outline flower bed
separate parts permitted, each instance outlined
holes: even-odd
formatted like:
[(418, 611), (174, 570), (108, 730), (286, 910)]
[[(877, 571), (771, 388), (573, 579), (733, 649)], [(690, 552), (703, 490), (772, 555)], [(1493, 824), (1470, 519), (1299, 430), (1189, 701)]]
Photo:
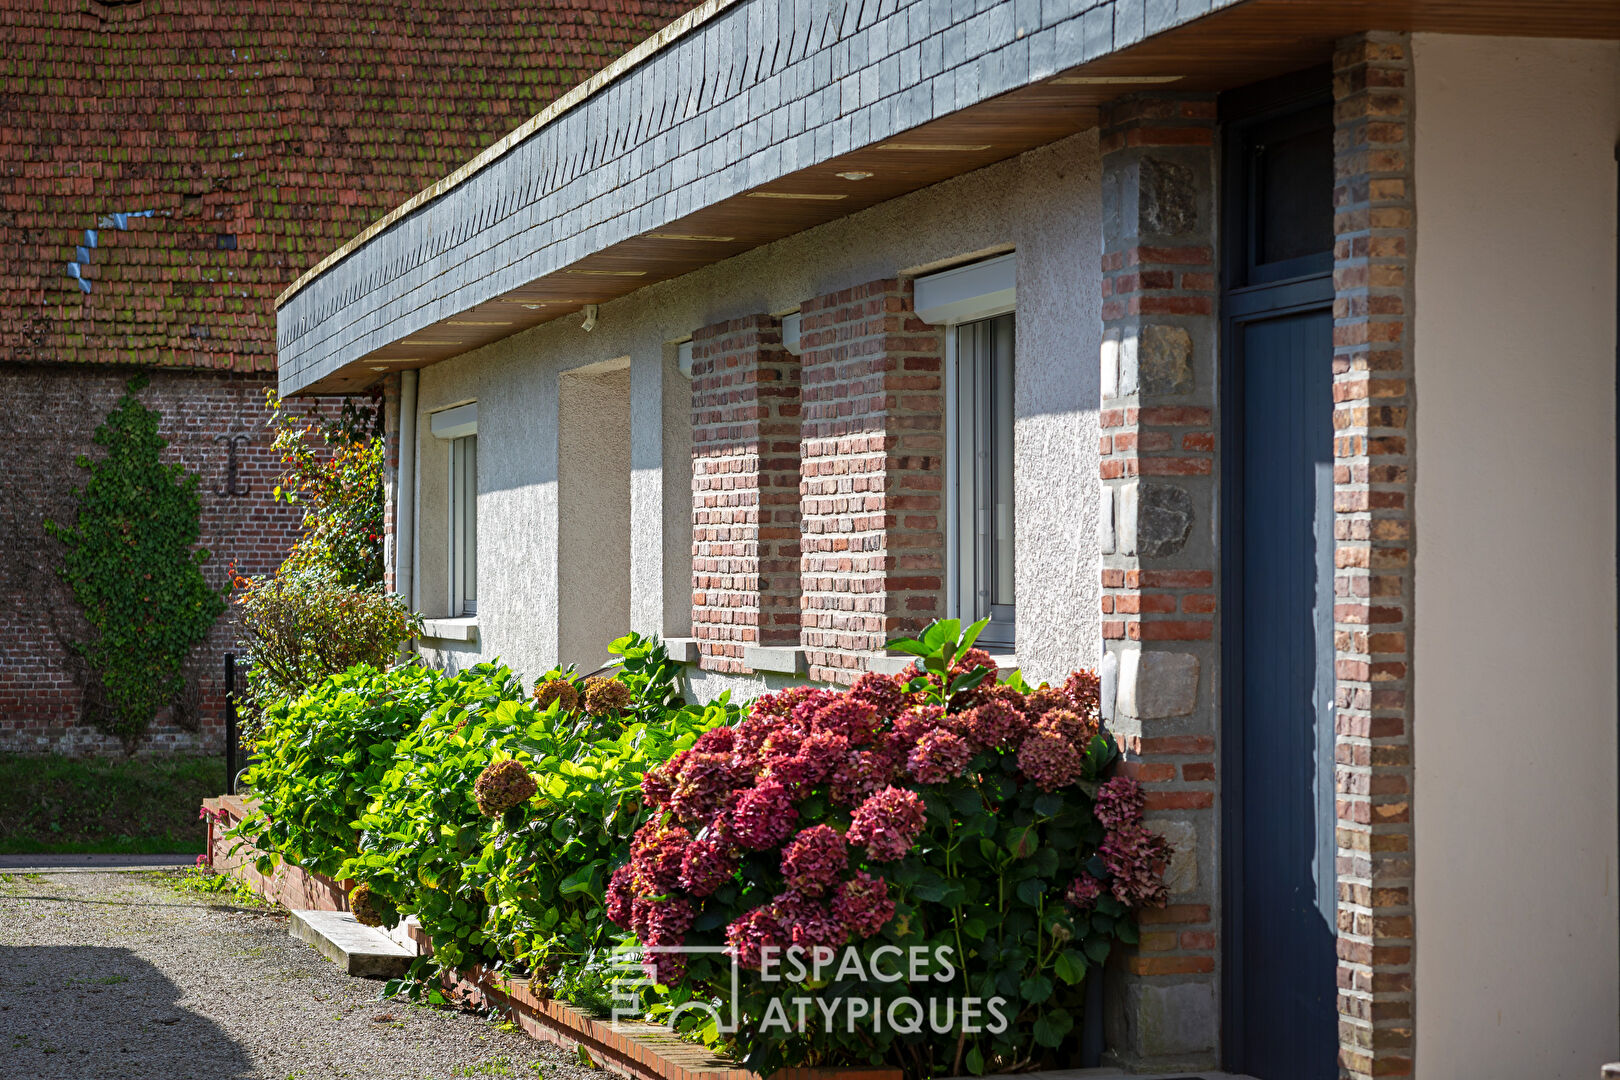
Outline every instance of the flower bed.
[[(355, 670), (270, 713), (273, 736), (251, 778), (265, 802), (232, 833), (261, 847), (256, 872), (271, 876), (279, 858), (353, 882), (347, 901), (361, 920), (383, 924), (414, 915), (436, 947), (395, 990), (435, 998), (440, 979), (479, 969), (544, 994), (605, 1009), (610, 998), (766, 1076), (785, 1068), (834, 1065), (900, 1068), (911, 1078), (1066, 1067), (1076, 1061), (1087, 982), (1118, 942), (1135, 943), (1137, 911), (1163, 903), (1167, 843), (1142, 823), (1142, 794), (1132, 780), (1108, 776), (1119, 750), (1100, 720), (1095, 676), (1076, 672), (1058, 687), (994, 681), (994, 664), (972, 644), (978, 628), (947, 621), (895, 646), (918, 657), (903, 676), (866, 675), (850, 690), (798, 686), (748, 704), (685, 705), (662, 647), (630, 636), (614, 644), (625, 660), (615, 676), (547, 672), (528, 697), (510, 671), (485, 664), (456, 676)], [(626, 985), (622, 949), (637, 949), (648, 980)]]

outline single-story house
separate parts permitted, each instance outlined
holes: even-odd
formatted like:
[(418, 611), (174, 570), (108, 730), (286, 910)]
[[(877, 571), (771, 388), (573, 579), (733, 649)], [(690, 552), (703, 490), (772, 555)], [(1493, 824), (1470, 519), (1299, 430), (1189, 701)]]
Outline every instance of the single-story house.
[(893, 668), (883, 643), (939, 617), (988, 618), (992, 650), (1036, 680), (1094, 666), (1156, 826), (1175, 844), (1171, 900), (1111, 978), (1108, 1056), (1134, 1070), (1221, 1068), (1269, 1080), (1386, 1076), (1587, 1078), (1620, 1052), (1620, 705), (1616, 689), (1616, 356), (1620, 7), (1610, 1), (1272, 0), (709, 0), (331, 255), (279, 298), (279, 381), (285, 394), (347, 393), (383, 382), (392, 407), (395, 584), (429, 617), (422, 653), (447, 666), (500, 657), (532, 676), (556, 663), (595, 667), (627, 628), (664, 635), (700, 696)]

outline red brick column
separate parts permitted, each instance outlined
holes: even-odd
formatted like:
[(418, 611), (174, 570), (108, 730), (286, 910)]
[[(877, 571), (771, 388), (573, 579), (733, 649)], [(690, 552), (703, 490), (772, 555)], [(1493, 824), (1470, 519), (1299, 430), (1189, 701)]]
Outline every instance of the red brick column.
[(1414, 229), (1411, 159), (1410, 39), (1404, 34), (1370, 33), (1340, 42), (1334, 57), (1336, 136), (1334, 366), (1335, 427), (1338, 915), (1339, 995), (1342, 1072), (1351, 1077), (1407, 1075), (1413, 1068), (1412, 737), (1408, 695), (1411, 658), (1412, 428), (1411, 275)]
[(943, 612), (944, 564), (942, 339), (938, 331), (915, 316), (910, 282), (881, 280), (821, 297), (803, 304), (801, 331), (804, 396), (802, 486), (802, 640), (811, 679), (852, 682), (892, 637), (920, 629)]
[(1167, 94), (1123, 98), (1105, 111), (1102, 130), (1104, 223), (1102, 266), (1103, 329), (1100, 465), (1104, 519), (1102, 595), (1105, 708), (1128, 753), (1126, 766), (1146, 787), (1149, 823), (1174, 845), (1170, 906), (1144, 917), (1140, 945), (1115, 971), (1107, 1028), (1111, 1055), (1132, 1068), (1216, 1065), (1219, 1027), (1216, 772), (1216, 670), (1215, 429), (1217, 324), (1215, 267), (1214, 102), (1211, 97)]
[(756, 314), (705, 328), (693, 336), (693, 632), (699, 644), (702, 669), (742, 673), (745, 646), (797, 643), (799, 610), (799, 362), (782, 347), (779, 320)]

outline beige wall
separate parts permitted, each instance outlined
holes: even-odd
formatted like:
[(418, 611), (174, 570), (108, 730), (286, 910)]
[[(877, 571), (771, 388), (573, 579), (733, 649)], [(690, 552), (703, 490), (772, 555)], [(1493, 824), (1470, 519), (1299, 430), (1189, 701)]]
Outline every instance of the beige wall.
[(1620, 137), (1620, 44), (1419, 35), (1415, 37), (1416, 349), (1415, 779), (1417, 1072), (1420, 1078), (1591, 1079), (1604, 1061), (1620, 1058), (1620, 948), (1616, 894), (1615, 381), (1616, 140)]

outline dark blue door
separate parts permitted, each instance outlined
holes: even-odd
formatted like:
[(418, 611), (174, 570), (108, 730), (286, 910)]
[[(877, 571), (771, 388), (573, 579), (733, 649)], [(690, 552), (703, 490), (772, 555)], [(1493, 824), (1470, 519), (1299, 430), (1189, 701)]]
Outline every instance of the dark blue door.
[(1224, 1055), (1228, 1069), (1267, 1080), (1334, 1080), (1338, 1073), (1334, 752), (1332, 281), (1333, 124), (1325, 74), (1317, 71), (1224, 95), (1223, 424), (1223, 808), (1225, 928)]
[(1241, 663), (1238, 714), (1226, 718), (1225, 729), (1238, 745), (1238, 887), (1231, 895), (1240, 924), (1243, 1069), (1262, 1080), (1330, 1080), (1337, 1075), (1333, 734), (1333, 532), (1331, 311), (1321, 309), (1242, 323), (1233, 335), (1242, 367), (1241, 548)]

